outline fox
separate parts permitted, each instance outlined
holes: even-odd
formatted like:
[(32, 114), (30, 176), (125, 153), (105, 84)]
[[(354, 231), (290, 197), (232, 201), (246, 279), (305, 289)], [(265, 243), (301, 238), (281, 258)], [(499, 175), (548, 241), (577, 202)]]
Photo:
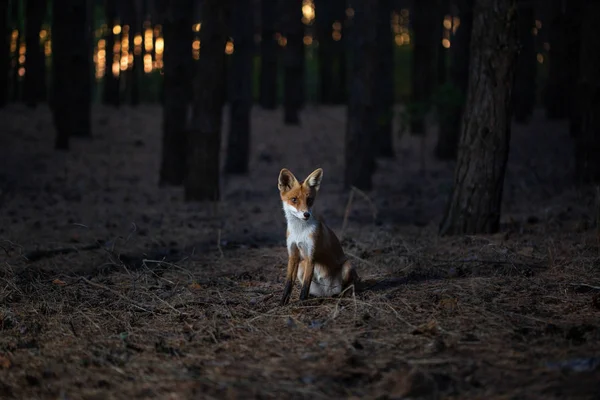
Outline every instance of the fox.
[(309, 294), (316, 297), (330, 297), (339, 294), (358, 281), (359, 277), (354, 267), (345, 254), (336, 235), (327, 225), (324, 220), (313, 213), (313, 209), (321, 183), (323, 175), (323, 169), (319, 168), (314, 171), (303, 181), (299, 182), (290, 170), (283, 168), (280, 172), (278, 180), (278, 187), (287, 224), (286, 239), (288, 254), (288, 262), (284, 288), (280, 303), (282, 306), (288, 304), (296, 277), (301, 285), (299, 300), (303, 301), (307, 299)]

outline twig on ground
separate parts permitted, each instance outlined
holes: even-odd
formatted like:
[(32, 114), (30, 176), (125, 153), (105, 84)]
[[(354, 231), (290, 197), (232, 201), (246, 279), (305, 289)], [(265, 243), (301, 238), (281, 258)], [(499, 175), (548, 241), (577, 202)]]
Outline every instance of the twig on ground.
[(45, 250), (35, 250), (24, 254), (23, 257), (30, 262), (34, 262), (44, 258), (47, 258), (62, 254), (92, 250), (95, 250), (101, 248), (101, 242), (97, 241), (96, 243), (86, 245), (78, 247), (70, 247), (60, 248)]
[(579, 287), (583, 287), (591, 289), (591, 290), (600, 291), (600, 286), (595, 286), (583, 283), (571, 283), (568, 285)]
[(128, 297), (111, 288), (110, 288), (105, 285), (89, 281), (89, 280), (83, 277), (81, 277), (78, 279), (95, 288), (105, 290), (110, 292), (115, 295), (121, 299), (126, 301), (138, 308), (146, 312), (154, 313), (152, 306), (143, 305)]

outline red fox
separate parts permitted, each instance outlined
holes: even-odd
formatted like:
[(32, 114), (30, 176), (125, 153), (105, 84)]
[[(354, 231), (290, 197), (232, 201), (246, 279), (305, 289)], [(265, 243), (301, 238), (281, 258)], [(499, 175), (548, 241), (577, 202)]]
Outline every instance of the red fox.
[(335, 234), (325, 223), (322, 219), (313, 215), (312, 209), (322, 180), (323, 171), (320, 167), (310, 174), (303, 182), (299, 182), (289, 170), (284, 168), (280, 172), (278, 180), (278, 186), (287, 223), (287, 238), (288, 262), (285, 286), (281, 300), (281, 305), (285, 305), (289, 300), (293, 286), (295, 277), (301, 282), (300, 300), (306, 300), (309, 294), (319, 297), (337, 295), (357, 281), (358, 277), (357, 273), (345, 255), (338, 239)]

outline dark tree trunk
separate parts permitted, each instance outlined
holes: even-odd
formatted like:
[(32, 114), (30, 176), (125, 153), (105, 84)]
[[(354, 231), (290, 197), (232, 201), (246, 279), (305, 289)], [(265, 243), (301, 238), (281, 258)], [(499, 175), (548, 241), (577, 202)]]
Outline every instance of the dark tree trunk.
[(319, 45), (317, 49), (318, 57), (320, 100), (322, 104), (333, 104), (333, 57), (332, 50), (334, 42), (332, 35), (334, 20), (332, 9), (332, 4), (331, 0), (315, 0), (316, 24), (316, 34)]
[(580, 101), (581, 99), (578, 92), (578, 82), (580, 77), (581, 43), (582, 36), (581, 33), (584, 0), (571, 0), (565, 4), (567, 28), (566, 32), (568, 45), (567, 48), (567, 57), (570, 61), (568, 65), (571, 82), (568, 86), (569, 108), (568, 112), (570, 133), (572, 137), (577, 137), (580, 132), (581, 128)]
[(7, 102), (8, 92), (8, 79), (10, 59), (9, 55), (10, 47), (10, 31), (8, 27), (8, 1), (2, 1), (0, 4), (0, 34), (2, 38), (0, 42), (0, 108), (5, 106)]
[(376, 100), (377, 92), (376, 87), (379, 62), (378, 57), (379, 46), (377, 44), (377, 25), (379, 1), (369, 0), (357, 0), (352, 3), (355, 12), (354, 17), (354, 58), (352, 63), (351, 86), (348, 108), (345, 147), (345, 188), (354, 186), (362, 190), (372, 190), (372, 177), (375, 167), (375, 143), (373, 136), (377, 129)]
[(518, 0), (518, 32), (520, 43), (520, 49), (517, 66), (513, 96), (513, 109), (516, 122), (520, 123), (524, 123), (528, 122), (533, 112), (535, 105), (536, 81), (536, 53), (534, 45), (534, 38), (532, 31), (534, 24), (534, 6), (530, 0)]
[(517, 60), (517, 28), (515, 0), (477, 0), (474, 13), (468, 95), (460, 140), (460, 146), (454, 179), (454, 186), (445, 215), (440, 227), (440, 234), (476, 234), (497, 232), (499, 228), (502, 195), (505, 171), (509, 149), (511, 122), (511, 96)]
[(142, 34), (143, 29), (142, 24), (143, 7), (142, 0), (131, 0), (131, 19), (129, 51), (134, 57), (133, 63), (130, 70), (128, 72), (128, 79), (130, 82), (131, 91), (130, 96), (130, 102), (133, 107), (137, 106), (140, 102), (140, 82), (142, 70), (141, 66), (143, 62), (142, 56), (142, 52), (136, 54), (134, 41), (136, 36)]
[(600, 183), (600, 77), (598, 73), (600, 69), (600, 44), (597, 39), (597, 22), (600, 17), (600, 3), (590, 0), (584, 7), (582, 15), (579, 86), (580, 104), (580, 129), (575, 139), (575, 152), (576, 174), (577, 181), (583, 183)]
[(162, 150), (162, 156), (159, 185), (182, 185), (186, 174), (187, 136), (186, 126), (188, 118), (188, 109), (189, 89), (192, 73), (188, 60), (191, 56), (192, 20), (193, 0), (170, 0), (163, 27), (164, 39), (166, 44), (164, 51), (164, 88)]
[(86, 3), (79, 0), (53, 0), (53, 22), (52, 26), (53, 40), (53, 118), (57, 132), (56, 149), (69, 149), (69, 138), (74, 136), (87, 137), (91, 136), (91, 85), (89, 47), (89, 22), (87, 18), (87, 8)]
[(286, 0), (284, 3), (284, 18), (282, 22), (283, 35), (287, 38), (287, 43), (283, 51), (284, 71), (284, 123), (287, 125), (300, 125), (299, 112), (303, 104), (304, 98), (304, 46), (303, 42), (304, 34), (304, 26), (302, 22), (302, 0)]
[(25, 69), (26, 71), (24, 83), (24, 99), (27, 105), (31, 107), (35, 107), (39, 101), (44, 101), (46, 93), (45, 74), (45, 67), (43, 50), (40, 45), (40, 39), (39, 35), (46, 9), (46, 0), (26, 0), (26, 50)]
[(343, 28), (346, 17), (346, 0), (330, 0), (332, 4), (332, 10), (334, 19), (333, 23), (340, 28), (338, 35), (333, 32), (329, 32), (335, 36), (331, 48), (331, 62), (332, 72), (331, 99), (333, 104), (345, 104), (347, 100), (347, 63), (346, 61), (347, 53), (346, 49), (347, 35)]
[(277, 0), (262, 0), (261, 4), (262, 26), (260, 48), (261, 53), (260, 76), (260, 96), (259, 101), (262, 108), (269, 109), (275, 109), (277, 105), (277, 47), (278, 45), (275, 38), (276, 30)]
[(443, 40), (444, 27), (443, 23), (446, 15), (450, 13), (450, 0), (440, 0), (438, 4), (439, 6), (437, 16), (438, 22), (436, 35), (438, 39), (437, 66), (436, 74), (437, 80), (437, 87), (439, 88), (446, 83), (448, 77), (447, 64), (447, 58), (448, 49), (443, 46)]
[(549, 30), (549, 37), (550, 49), (548, 53), (548, 77), (546, 83), (544, 98), (544, 103), (546, 110), (546, 116), (550, 119), (563, 119), (568, 117), (568, 113), (569, 107), (567, 94), (569, 90), (569, 85), (573, 83), (569, 81), (569, 64), (572, 60), (567, 59), (568, 48), (567, 37), (568, 37), (566, 16), (563, 11), (563, 0), (549, 0), (547, 7), (551, 8), (552, 15)]
[(437, 144), (435, 150), (435, 154), (438, 159), (445, 160), (456, 159), (462, 119), (466, 97), (469, 77), (469, 66), (472, 29), (474, 0), (459, 0), (457, 3), (460, 20), (460, 25), (457, 30), (449, 50), (451, 61), (449, 80), (445, 86), (448, 90), (447, 95), (448, 99), (443, 106), (438, 106), (438, 111), (440, 115), (440, 123)]
[(105, 0), (105, 8), (107, 28), (107, 33), (105, 38), (106, 42), (106, 74), (104, 78), (103, 97), (102, 95), (103, 103), (117, 107), (120, 105), (119, 75), (115, 77), (112, 72), (113, 56), (113, 50), (115, 42), (115, 36), (113, 33), (113, 29), (117, 16), (117, 9), (116, 0)]
[(20, 12), (21, 4), (18, 0), (11, 3), (11, 15), (12, 19), (11, 24), (11, 28), (17, 30), (17, 34), (15, 38), (16, 48), (13, 59), (11, 61), (12, 67), (11, 88), (12, 86), (11, 99), (14, 102), (18, 102), (21, 98), (22, 95), (21, 90), (21, 79), (18, 73), (19, 69), (19, 51), (23, 30), (20, 23), (21, 21)]
[(248, 17), (252, 14), (252, 5), (250, 1), (242, 1), (233, 9), (232, 34), (235, 44), (232, 62), (232, 69), (229, 80), (231, 84), (230, 97), (230, 120), (225, 168), (225, 172), (229, 174), (243, 174), (248, 172), (250, 151), (250, 119), (252, 103), (253, 37), (254, 28), (253, 19)]
[(197, 65), (197, 73), (194, 79), (194, 100), (192, 120), (188, 140), (189, 145), (188, 170), (185, 182), (185, 200), (190, 201), (218, 201), (220, 197), (220, 157), (222, 110), (225, 96), (226, 56), (224, 51), (228, 33), (230, 5), (227, 0), (204, 0), (203, 5), (203, 21), (200, 33), (201, 46), (201, 55)]
[[(434, 0), (433, 8), (431, 2), (415, 1), (411, 16), (411, 21), (414, 33), (411, 72), (411, 85), (412, 83), (410, 122), (411, 134), (424, 135), (426, 130), (425, 117), (430, 109), (431, 99), (436, 83), (436, 75), (437, 65), (436, 60), (440, 38), (435, 37), (438, 30), (437, 24), (443, 23), (432, 17), (431, 9), (439, 10), (439, 0)], [(433, 11), (433, 15), (437, 17), (437, 12)]]
[(390, 158), (394, 156), (392, 123), (393, 119), (394, 89), (394, 45), (391, 27), (392, 0), (379, 0), (378, 11), (377, 32), (378, 36), (377, 40), (378, 46), (378, 71), (376, 79), (377, 91), (376, 97), (377, 115), (376, 146), (375, 151), (377, 156)]

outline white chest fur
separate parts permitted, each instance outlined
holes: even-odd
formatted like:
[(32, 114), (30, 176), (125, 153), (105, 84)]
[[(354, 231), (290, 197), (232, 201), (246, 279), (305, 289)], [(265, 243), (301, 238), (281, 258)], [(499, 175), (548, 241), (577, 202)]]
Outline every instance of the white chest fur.
[(285, 211), (287, 223), (287, 229), (289, 234), (287, 238), (287, 247), (289, 252), (291, 250), (293, 245), (296, 245), (300, 251), (302, 258), (307, 258), (312, 256), (314, 249), (314, 233), (316, 232), (318, 221), (313, 217), (306, 221), (301, 220), (293, 215), (286, 209)]

